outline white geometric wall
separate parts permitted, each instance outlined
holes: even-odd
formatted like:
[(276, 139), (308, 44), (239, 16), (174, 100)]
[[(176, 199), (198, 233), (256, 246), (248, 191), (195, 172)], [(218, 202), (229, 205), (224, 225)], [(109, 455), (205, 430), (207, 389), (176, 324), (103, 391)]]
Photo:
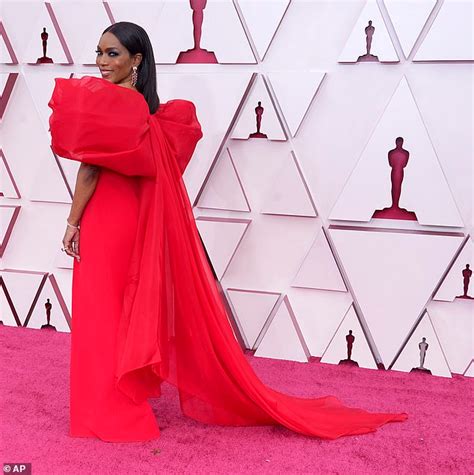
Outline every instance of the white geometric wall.
[[(454, 373), (472, 376), (474, 300), (463, 298), (463, 269), (473, 265), (473, 44), (473, 3), (461, 0), (311, 0), (207, 0), (201, 46), (214, 53), (218, 64), (176, 64), (179, 53), (192, 47), (192, 14), (188, 0), (158, 1), (64, 1), (3, 2), (0, 29), (1, 146), (0, 161), (0, 248), (1, 262), (0, 319), (5, 324), (40, 328), (46, 321), (45, 303), (51, 299), (51, 324), (59, 331), (70, 331), (70, 313), (72, 260), (59, 251), (74, 188), (77, 163), (54, 156), (49, 145), (47, 103), (56, 77), (97, 75), (94, 51), (102, 30), (113, 21), (127, 20), (141, 24), (150, 34), (157, 62), (158, 90), (162, 102), (178, 97), (194, 101), (204, 134), (184, 175), (199, 230), (246, 348), (254, 349), (256, 356), (305, 361), (314, 356), (331, 365), (347, 359), (347, 334), (352, 329), (354, 340), (351, 359), (361, 367), (410, 371), (419, 365), (421, 337), (428, 342), (424, 366), (433, 375), (447, 377)], [(373, 218), (374, 212), (391, 206), (391, 170), (388, 157), (399, 135), (410, 158), (404, 172), (399, 206), (415, 214), (417, 219)], [(48, 53), (54, 64), (33, 64), (42, 55), (40, 34), (44, 26), (48, 32)], [(370, 19), (375, 29), (370, 52), (379, 60), (365, 62), (366, 40), (364, 29)], [(248, 138), (256, 132), (256, 108), (259, 100), (263, 109), (260, 138)], [(474, 278), (467, 294), (474, 296)]]

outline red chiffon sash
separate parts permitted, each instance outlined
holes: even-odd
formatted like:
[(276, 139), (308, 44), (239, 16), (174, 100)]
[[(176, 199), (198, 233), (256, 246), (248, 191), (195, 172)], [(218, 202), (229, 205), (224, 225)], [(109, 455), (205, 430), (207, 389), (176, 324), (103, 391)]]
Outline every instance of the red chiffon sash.
[(85, 77), (80, 79), (58, 79), (49, 104), (53, 111), (50, 120), (53, 150), (63, 157), (109, 168), (123, 174), (140, 177), (140, 206), (138, 228), (125, 292), (118, 339), (118, 357), (116, 371), (116, 386), (137, 403), (160, 394), (160, 382), (167, 381), (178, 387), (182, 412), (191, 418), (207, 423), (227, 425), (267, 425), (280, 424), (299, 433), (331, 439), (346, 435), (368, 433), (390, 421), (404, 421), (407, 413), (370, 413), (361, 409), (346, 407), (335, 397), (329, 396), (311, 399), (288, 396), (263, 384), (252, 369), (233, 333), (224, 304), (202, 246), (185, 186), (181, 176), (202, 134), (193, 103), (181, 99), (162, 104), (156, 114), (150, 115), (146, 102), (140, 93), (95, 77)]

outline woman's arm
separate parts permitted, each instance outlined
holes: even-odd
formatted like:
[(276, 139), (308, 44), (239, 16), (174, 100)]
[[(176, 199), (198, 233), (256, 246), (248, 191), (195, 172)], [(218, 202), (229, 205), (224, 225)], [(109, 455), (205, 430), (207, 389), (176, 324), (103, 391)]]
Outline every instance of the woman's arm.
[[(95, 190), (100, 171), (100, 167), (83, 163), (81, 163), (78, 171), (73, 199), (69, 216), (67, 219), (70, 224), (74, 226), (78, 225), (84, 210), (88, 202)], [(79, 230), (70, 226), (66, 226), (66, 231), (62, 242), (67, 254), (80, 260), (79, 251)]]

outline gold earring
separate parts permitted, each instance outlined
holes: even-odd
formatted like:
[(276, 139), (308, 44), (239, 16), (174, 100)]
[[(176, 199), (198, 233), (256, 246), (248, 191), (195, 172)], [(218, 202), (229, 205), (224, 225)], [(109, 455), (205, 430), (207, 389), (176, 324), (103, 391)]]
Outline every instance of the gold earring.
[(138, 77), (137, 68), (137, 66), (133, 66), (133, 71), (131, 75), (131, 84), (133, 88), (136, 85)]

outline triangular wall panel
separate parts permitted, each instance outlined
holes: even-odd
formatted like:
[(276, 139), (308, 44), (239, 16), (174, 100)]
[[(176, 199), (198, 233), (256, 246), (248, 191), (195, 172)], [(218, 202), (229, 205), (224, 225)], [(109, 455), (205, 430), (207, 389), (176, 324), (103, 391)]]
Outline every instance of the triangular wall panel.
[(353, 29), (339, 58), (338, 61), (344, 63), (353, 63), (357, 62), (359, 57), (367, 54), (365, 28), (368, 27), (368, 21), (372, 21), (372, 25), (375, 29), (372, 38), (372, 42), (370, 54), (376, 56), (380, 62), (398, 62), (399, 58), (395, 50), (376, 1), (374, 0), (368, 0), (365, 5), (355, 24)]
[(457, 298), (464, 296), (464, 284), (466, 279), (468, 297), (474, 298), (474, 278), (473, 274), (469, 279), (470, 270), (472, 272), (474, 268), (474, 246), (472, 238), (469, 238), (466, 242), (462, 250), (452, 266), (434, 297), (434, 300), (452, 302)]
[[(269, 140), (286, 140), (286, 136), (266, 86), (261, 75), (258, 75), (249, 94), (246, 99), (243, 108), (231, 134), (231, 138), (238, 139), (249, 139), (249, 136), (257, 132), (257, 114), (255, 110), (258, 106), (259, 101), (263, 110), (261, 121), (260, 133), (265, 134)], [(267, 140), (264, 138), (250, 138), (250, 140)]]
[(25, 81), (37, 111), (40, 117), (46, 132), (49, 132), (49, 118), (53, 110), (48, 106), (55, 84), (54, 78), (68, 78), (72, 76), (69, 71), (61, 74), (56, 71), (42, 70), (35, 68), (31, 68), (24, 76)]
[(261, 60), (263, 60), (272, 40), (276, 33), (290, 4), (290, 0), (239, 0), (238, 4), (244, 19), (246, 25), (249, 31), (258, 54)]
[(428, 313), (426, 312), (392, 367), (393, 370), (409, 372), (414, 368), (420, 367), (422, 350), (419, 346), (425, 337), (427, 345), (429, 345), (425, 352), (425, 356), (423, 364), (423, 368), (430, 370), (432, 375), (451, 378), (451, 374), (438, 339), (434, 330)]
[(414, 0), (410, 1), (404, 0), (384, 0), (384, 4), (387, 9), (406, 58), (409, 56), (421, 32), (437, 2), (436, 0)]
[(391, 169), (388, 158), (389, 151), (396, 149), (396, 137), (401, 137), (405, 140), (402, 145), (403, 149), (409, 152), (408, 164), (404, 169), (399, 207), (415, 213), (419, 223), (423, 225), (454, 226), (462, 227), (463, 223), (440, 164), (406, 80), (403, 77), (383, 114), (330, 214), (330, 220), (370, 221), (375, 211), (390, 207), (392, 203), (391, 192)]
[(352, 296), (348, 293), (323, 291), (308, 289), (291, 288), (287, 295), (297, 321), (311, 356), (321, 357), (335, 333), (344, 316), (352, 303)]
[[(239, 63), (243, 64), (256, 63), (256, 61), (234, 4), (232, 0), (207, 0), (206, 7), (204, 11), (205, 21), (205, 25), (203, 22), (202, 38), (201, 43), (202, 47), (214, 52), (219, 63)], [(188, 1), (184, 2), (189, 5)], [(187, 47), (192, 47), (192, 44)]]
[[(162, 1), (145, 2), (140, 4), (140, 8), (134, 8), (135, 2), (112, 1), (108, 2), (115, 21), (130, 21), (142, 25), (149, 34), (150, 40), (155, 47), (155, 62), (160, 63), (175, 63), (181, 51), (185, 51), (193, 47), (193, 33), (192, 12), (189, 2), (179, 1), (168, 2)], [(205, 22), (207, 28), (208, 20), (208, 8), (204, 8), (203, 27)], [(203, 48), (210, 48), (201, 41)]]
[(474, 300), (457, 299), (453, 302), (441, 302), (433, 301), (428, 304), (428, 311), (433, 325), (442, 347), (451, 372), (462, 374), (467, 365), (474, 355)]
[(2, 92), (0, 98), (0, 119), (3, 119), (6, 110), (11, 96), (17, 80), (19, 73), (0, 73), (0, 82), (1, 80), (0, 87)]
[[(108, 15), (107, 8), (111, 2), (104, 2), (84, 1), (78, 2), (74, 1), (70, 2), (54, 2), (54, 11), (62, 31), (67, 39), (67, 43), (76, 64), (96, 65), (96, 52), (98, 41), (104, 29), (109, 26), (112, 22)], [(135, 8), (129, 8), (129, 13), (146, 10), (147, 4), (153, 4), (156, 2), (140, 2), (135, 4)], [(144, 28), (149, 34), (153, 29)], [(134, 22), (144, 27), (143, 22)], [(133, 22), (133, 20), (122, 18)], [(133, 7), (129, 3), (128, 7)], [(83, 33), (87, 30), (87, 34)]]
[(445, 0), (424, 40), (414, 57), (414, 61), (470, 61), (474, 60), (474, 50), (472, 36), (474, 25), (474, 21), (473, 6), (471, 1), (463, 0)]
[(36, 173), (30, 189), (28, 198), (32, 201), (63, 203), (71, 203), (71, 189), (66, 181), (65, 176), (52, 150), (45, 149), (45, 151), (39, 150), (36, 159), (40, 165), (37, 165)]
[(21, 321), (17, 311), (14, 305), (9, 291), (4, 281), (3, 276), (3, 272), (0, 271), (0, 320), (1, 324), (9, 326), (21, 326)]
[(237, 289), (227, 289), (228, 296), (241, 329), (248, 349), (253, 349), (258, 337), (277, 302), (280, 296), (279, 293), (257, 291)]
[(198, 202), (198, 208), (220, 209), (249, 212), (250, 208), (246, 195), (231, 156), (230, 151), (227, 147), (218, 159), (215, 166), (212, 171)]
[[(268, 73), (271, 85), (275, 94), (287, 124), (293, 137), (296, 135), (322, 82), (326, 76), (326, 72), (314, 71), (286, 71), (282, 72), (272, 72)], [(293, 87), (287, 87), (290, 83)], [(298, 94), (293, 93), (297, 90)]]
[(462, 243), (462, 237), (438, 235), (337, 229), (330, 227), (330, 235), (365, 320), (385, 367), (391, 364), (409, 332), (421, 314), (449, 264)]
[(49, 311), (50, 315), (49, 323), (56, 331), (69, 332), (71, 320), (66, 304), (63, 297), (60, 292), (55, 279), (50, 276), (45, 281), (40, 290), (36, 296), (32, 306), (29, 311), (23, 326), (31, 328), (44, 329), (48, 322), (47, 315), (47, 306), (51, 306)]
[(323, 229), (318, 233), (312, 245), (292, 283), (292, 287), (298, 287), (346, 292), (347, 290)]
[(469, 377), (474, 377), (474, 360), (472, 360), (470, 364), (466, 370), (464, 374), (464, 376)]
[(18, 60), (14, 50), (13, 46), (7, 33), (5, 27), (0, 20), (0, 64), (18, 64)]
[(303, 259), (309, 248), (320, 225), (319, 219), (314, 219), (280, 216), (258, 215), (252, 223), (225, 274), (223, 284), (227, 287), (256, 289), (260, 290), (284, 292), (290, 284), (292, 277), (296, 274), (299, 264)]
[(295, 324), (290, 305), (286, 297), (281, 303), (269, 326), (260, 342), (254, 355), (258, 357), (265, 357), (270, 358), (304, 362), (308, 362), (308, 357), (302, 344), (301, 338)]
[[(117, 21), (131, 21), (139, 24), (145, 28), (155, 49), (155, 59), (157, 63), (173, 64), (177, 62), (178, 58), (182, 60), (185, 56), (180, 57), (180, 53), (188, 51), (194, 47), (193, 35), (193, 11), (188, 0), (140, 2), (140, 7), (136, 9), (136, 2), (112, 1), (108, 2), (113, 18)], [(212, 53), (214, 62), (221, 63), (235, 63), (252, 64), (256, 61), (239, 17), (232, 0), (209, 0), (201, 5), (203, 18), (201, 34), (200, 48)], [(194, 57), (187, 60), (198, 63), (204, 62), (209, 55), (204, 55), (201, 59)]]
[(73, 59), (68, 47), (66, 40), (58, 22), (51, 3), (46, 2), (41, 4), (42, 8), (39, 9), (32, 32), (31, 38), (24, 52), (24, 61), (30, 64), (38, 64), (37, 60), (43, 56), (43, 51), (41, 35), (45, 28), (48, 36), (47, 40), (46, 57), (50, 58), (54, 64), (73, 64)]
[(266, 191), (260, 212), (266, 214), (297, 216), (316, 217), (317, 213), (315, 205), (308, 186), (305, 179), (300, 165), (293, 152), (291, 152), (271, 181)]
[(20, 192), (17, 185), (15, 181), (12, 173), (2, 149), (0, 149), (0, 197), (3, 196), (9, 198), (17, 199), (21, 198)]
[(16, 221), (20, 212), (21, 206), (9, 205), (0, 205), (0, 257), (2, 257), (6, 249), (10, 239)]
[(372, 354), (366, 338), (356, 314), (353, 305), (348, 310), (329, 345), (322, 356), (321, 361), (323, 363), (337, 364), (343, 360), (348, 360), (348, 345), (346, 337), (351, 330), (355, 339), (352, 346), (351, 360), (357, 362), (358, 366), (364, 368), (377, 369), (376, 363)]
[[(49, 278), (56, 293), (60, 298), (61, 307), (68, 323), (69, 326), (72, 321), (72, 273), (73, 275), (72, 269), (63, 269), (59, 268), (54, 271), (54, 274), (50, 274)], [(68, 256), (71, 262), (73, 262), (73, 258)]]
[(224, 274), (232, 259), (250, 223), (250, 220), (225, 218), (209, 218), (200, 216), (195, 221), (218, 278), (220, 280)]
[[(0, 271), (15, 310), (18, 316), (21, 325), (23, 325), (27, 317), (29, 311), (41, 285), (43, 285), (46, 279), (46, 273), (42, 272), (31, 271), (13, 270), (8, 269)], [(13, 324), (7, 322), (3, 322), (6, 324)], [(16, 323), (13, 323), (16, 327)]]

